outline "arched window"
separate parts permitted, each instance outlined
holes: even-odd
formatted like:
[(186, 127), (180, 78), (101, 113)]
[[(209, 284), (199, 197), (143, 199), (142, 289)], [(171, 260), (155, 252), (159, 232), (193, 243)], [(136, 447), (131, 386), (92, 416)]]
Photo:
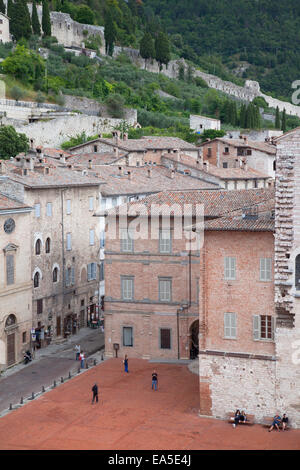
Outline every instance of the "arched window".
[(53, 282), (57, 282), (58, 280), (58, 269), (56, 266), (53, 271)]
[(6, 321), (5, 326), (8, 327), (13, 325), (16, 324), (16, 319), (15, 315), (11, 314), (12, 315), (9, 315)]
[(39, 238), (36, 242), (35, 247), (35, 253), (36, 255), (40, 255), (41, 251), (41, 241)]
[(49, 237), (46, 239), (45, 249), (46, 253), (50, 253), (51, 243), (51, 241)]
[(39, 272), (36, 272), (34, 276), (34, 285), (35, 289), (37, 287), (39, 287), (40, 277), (40, 276)]
[(300, 254), (298, 254), (295, 260), (295, 284), (296, 290), (300, 290)]

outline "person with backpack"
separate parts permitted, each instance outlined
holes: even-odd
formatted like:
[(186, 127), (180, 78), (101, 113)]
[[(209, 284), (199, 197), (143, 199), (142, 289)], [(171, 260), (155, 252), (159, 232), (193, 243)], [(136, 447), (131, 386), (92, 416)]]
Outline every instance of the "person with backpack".
[(97, 383), (95, 383), (92, 388), (93, 389), (91, 389), (93, 393), (92, 404), (93, 404), (96, 399), (97, 404), (98, 402), (98, 388)]

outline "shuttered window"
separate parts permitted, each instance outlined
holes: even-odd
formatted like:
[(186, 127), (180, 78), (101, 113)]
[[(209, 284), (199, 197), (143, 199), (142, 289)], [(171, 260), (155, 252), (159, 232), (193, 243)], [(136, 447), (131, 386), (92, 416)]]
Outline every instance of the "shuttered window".
[(67, 233), (66, 238), (67, 245), (66, 249), (69, 251), (70, 251), (72, 247), (71, 242), (71, 233)]
[(253, 318), (253, 338), (255, 341), (262, 340), (273, 340), (274, 338), (274, 319), (275, 318), (270, 315), (254, 315)]
[(236, 258), (234, 257), (225, 257), (224, 274), (225, 280), (235, 280), (236, 278)]
[(167, 328), (161, 328), (160, 331), (160, 348), (163, 349), (171, 349), (171, 329)]
[(52, 203), (48, 202), (50, 203), (47, 203), (46, 210), (46, 215), (51, 217), (52, 215)]
[(89, 243), (90, 245), (94, 245), (95, 243), (95, 233), (93, 229), (90, 229), (89, 234)]
[(224, 316), (224, 337), (228, 339), (236, 339), (237, 335), (237, 315), (234, 313), (225, 313)]
[(94, 210), (94, 199), (93, 197), (89, 197), (89, 210), (92, 211)]
[(11, 285), (14, 284), (15, 280), (14, 267), (14, 255), (11, 255), (7, 254), (6, 257), (6, 279), (7, 285)]
[(127, 229), (121, 229), (120, 238), (120, 243), (121, 251), (124, 252), (132, 252), (133, 250), (133, 240), (130, 235), (130, 234)]
[(296, 290), (300, 290), (300, 255), (297, 255), (296, 259), (295, 260), (295, 284)]
[(133, 345), (133, 328), (131, 327), (123, 327), (123, 346), (128, 347), (132, 347)]
[(89, 281), (98, 279), (97, 278), (97, 263), (89, 263), (87, 266), (87, 271), (88, 269), (87, 276), (87, 280)]
[(263, 281), (271, 281), (272, 279), (272, 259), (270, 258), (260, 258), (260, 280)]
[(123, 300), (133, 300), (133, 299), (134, 291), (133, 293), (134, 286), (134, 282), (133, 278), (121, 278), (121, 295)]
[(71, 201), (69, 198), (66, 202), (66, 211), (67, 215), (71, 214)]
[(171, 235), (169, 230), (160, 230), (159, 237), (159, 249), (160, 253), (170, 253), (171, 251)]
[(36, 218), (40, 217), (40, 204), (38, 203), (36, 204), (35, 205), (35, 217), (38, 217)]
[(170, 302), (172, 297), (171, 289), (172, 283), (172, 281), (168, 279), (160, 279), (159, 282), (159, 301), (166, 302)]

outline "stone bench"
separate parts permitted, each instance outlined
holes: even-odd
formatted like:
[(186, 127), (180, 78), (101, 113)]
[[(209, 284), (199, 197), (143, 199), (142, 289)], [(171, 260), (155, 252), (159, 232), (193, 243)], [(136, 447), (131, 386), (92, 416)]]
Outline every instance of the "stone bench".
[[(255, 416), (250, 414), (246, 414), (246, 421), (241, 421), (240, 420), (239, 425), (253, 425), (255, 420)], [(233, 424), (234, 424), (235, 413), (233, 412), (228, 412), (227, 415), (228, 423)]]

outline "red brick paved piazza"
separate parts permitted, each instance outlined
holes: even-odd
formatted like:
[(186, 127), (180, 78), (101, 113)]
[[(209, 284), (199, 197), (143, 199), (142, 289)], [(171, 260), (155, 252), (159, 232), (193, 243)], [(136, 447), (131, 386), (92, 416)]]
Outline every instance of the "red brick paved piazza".
[[(260, 425), (233, 429), (231, 425), (223, 421), (198, 417), (197, 412), (199, 408), (198, 377), (190, 372), (186, 366), (171, 364), (154, 364), (138, 359), (129, 359), (129, 375), (123, 372), (122, 358), (108, 360), (89, 370), (0, 419), (0, 449), (49, 450), (101, 449), (118, 450), (191, 450), (214, 449), (300, 449), (300, 430), (290, 430), (286, 432), (269, 432)], [(100, 400), (98, 404), (91, 405), (91, 387), (95, 381), (99, 382)], [(159, 388), (157, 392), (151, 390), (151, 373), (155, 367), (159, 377)]]

